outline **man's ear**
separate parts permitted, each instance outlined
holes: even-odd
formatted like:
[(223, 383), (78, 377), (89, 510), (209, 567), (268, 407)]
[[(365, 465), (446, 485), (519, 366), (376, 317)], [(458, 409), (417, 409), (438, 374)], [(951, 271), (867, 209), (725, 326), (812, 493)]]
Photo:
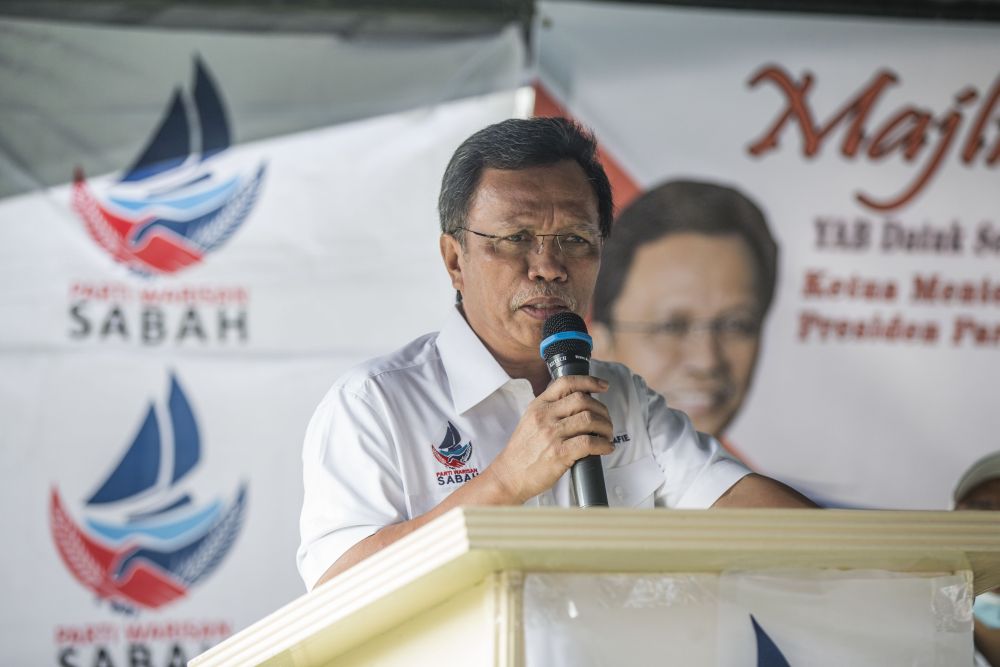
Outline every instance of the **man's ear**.
[(589, 328), (591, 336), (593, 340), (593, 348), (592, 357), (607, 361), (616, 361), (613, 335), (610, 329), (606, 324), (592, 320)]
[(464, 283), (462, 273), (462, 267), (461, 258), (463, 254), (463, 249), (460, 242), (453, 236), (449, 234), (441, 234), (439, 241), (440, 252), (453, 287), (460, 292), (463, 290)]

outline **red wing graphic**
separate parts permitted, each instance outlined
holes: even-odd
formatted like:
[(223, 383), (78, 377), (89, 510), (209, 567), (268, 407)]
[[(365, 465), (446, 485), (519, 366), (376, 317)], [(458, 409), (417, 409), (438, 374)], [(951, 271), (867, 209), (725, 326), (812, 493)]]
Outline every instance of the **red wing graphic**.
[(112, 597), (115, 589), (108, 585), (105, 575), (114, 560), (114, 552), (90, 541), (77, 527), (63, 509), (57, 492), (54, 488), (51, 493), (50, 510), (51, 526), (55, 543), (62, 559), (75, 578), (102, 598)]
[(147, 270), (152, 269), (167, 273), (175, 272), (185, 267), (198, 262), (202, 259), (202, 255), (185, 248), (166, 239), (162, 233), (156, 231), (148, 237), (148, 241), (137, 248), (133, 254), (138, 260), (142, 262), (141, 266)]
[(118, 261), (128, 264), (134, 257), (123, 241), (128, 230), (127, 226), (122, 228), (122, 221), (116, 220), (110, 220), (104, 216), (99, 203), (90, 192), (82, 171), (77, 170), (74, 179), (72, 199), (72, 206), (83, 219), (88, 232), (94, 240)]
[(154, 569), (140, 561), (136, 568), (128, 570), (121, 580), (115, 583), (116, 590), (131, 603), (140, 605), (147, 608), (157, 608), (185, 595), (186, 589), (157, 569)]
[(464, 466), (465, 462), (459, 459), (445, 456), (438, 451), (438, 449), (432, 446), (431, 448), (437, 460), (441, 463), (450, 468), (460, 468)]
[(170, 241), (160, 233), (152, 233), (147, 240), (133, 249), (127, 242), (130, 232), (139, 223), (121, 218), (102, 207), (90, 191), (82, 172), (78, 170), (74, 179), (72, 199), (72, 206), (83, 219), (89, 235), (117, 261), (137, 269), (170, 273), (201, 260), (202, 254), (191, 249)]
[(101, 598), (113, 600), (128, 605), (138, 605), (148, 608), (155, 608), (181, 597), (186, 593), (185, 587), (166, 575), (141, 562), (134, 568), (130, 569), (118, 580), (113, 579), (111, 574), (123, 555), (127, 554), (130, 549), (115, 551), (88, 538), (76, 525), (63, 508), (57, 491), (53, 489), (51, 495), (50, 515), (53, 537), (61, 557), (74, 577)]

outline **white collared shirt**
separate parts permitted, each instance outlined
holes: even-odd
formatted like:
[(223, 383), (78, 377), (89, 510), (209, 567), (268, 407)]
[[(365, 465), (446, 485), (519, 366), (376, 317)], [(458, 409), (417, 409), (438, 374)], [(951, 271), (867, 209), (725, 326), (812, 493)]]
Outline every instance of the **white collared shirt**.
[[(455, 309), (440, 333), (424, 335), (396, 352), (362, 364), (339, 378), (317, 408), (306, 433), (303, 452), (305, 494), (300, 522), (301, 543), (296, 557), (300, 574), (309, 589), (345, 551), (384, 526), (412, 519), (432, 509), (453, 491), (480, 472), (502, 451), (534, 396), (528, 380), (510, 378)], [(750, 470), (727, 456), (715, 438), (696, 432), (687, 416), (671, 408), (636, 375), (621, 365), (593, 360), (590, 373), (611, 383), (608, 392), (595, 396), (609, 407), (617, 449), (603, 458), (610, 506), (636, 507), (707, 508)], [(549, 490), (528, 501), (527, 505), (576, 506), (568, 472)]]

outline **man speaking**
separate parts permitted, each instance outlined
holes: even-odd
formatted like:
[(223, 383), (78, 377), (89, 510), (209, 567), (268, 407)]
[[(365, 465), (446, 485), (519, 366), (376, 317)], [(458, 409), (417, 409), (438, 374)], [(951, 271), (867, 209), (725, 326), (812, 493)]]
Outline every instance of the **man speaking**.
[(588, 375), (570, 375), (554, 380), (539, 352), (544, 321), (560, 312), (586, 313), (612, 222), (612, 192), (591, 135), (566, 119), (507, 120), (475, 133), (457, 149), (444, 174), (439, 200), (441, 257), (459, 297), (455, 310), (438, 333), (423, 336), (392, 354), (366, 362), (338, 380), (320, 404), (307, 430), (303, 451), (305, 494), (300, 524), (299, 571), (308, 588), (315, 587), (456, 506), (471, 505), (577, 505), (568, 471), (576, 461), (592, 454), (602, 457), (608, 498), (611, 506), (687, 508), (726, 507), (812, 507), (797, 493), (725, 456), (716, 440), (695, 431), (686, 415), (671, 408), (624, 365), (593, 361)]

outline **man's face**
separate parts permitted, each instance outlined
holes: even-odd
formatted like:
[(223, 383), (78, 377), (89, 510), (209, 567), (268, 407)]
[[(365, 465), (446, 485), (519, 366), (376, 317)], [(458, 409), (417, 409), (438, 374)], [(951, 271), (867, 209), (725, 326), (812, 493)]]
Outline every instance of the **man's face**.
[(983, 510), (1000, 511), (1000, 478), (996, 478), (979, 484), (964, 496), (956, 505), (956, 509), (961, 510)]
[(738, 411), (748, 389), (759, 350), (759, 325), (761, 315), (755, 291), (755, 275), (752, 255), (745, 241), (735, 235), (716, 236), (693, 233), (675, 233), (647, 244), (637, 250), (619, 297), (612, 308), (613, 323), (609, 331), (600, 326), (595, 355), (622, 362), (646, 379), (648, 385), (665, 396), (670, 405), (688, 414), (698, 430), (720, 436)]
[[(455, 288), (462, 292), (464, 313), (472, 328), (502, 364), (541, 364), (538, 351), (544, 319), (557, 312), (569, 310), (583, 315), (588, 307), (599, 267), (599, 251), (590, 256), (572, 258), (560, 251), (553, 238), (545, 237), (540, 251), (537, 239), (528, 252), (514, 256), (493, 241), (466, 231), (464, 248), (451, 236), (443, 235), (441, 241), (442, 254)], [(515, 170), (486, 169), (482, 174), (464, 226), (478, 233), (505, 236), (526, 232), (536, 234), (589, 234), (591, 238), (598, 237), (599, 223), (596, 197), (581, 167), (574, 161), (564, 161), (551, 165)]]

